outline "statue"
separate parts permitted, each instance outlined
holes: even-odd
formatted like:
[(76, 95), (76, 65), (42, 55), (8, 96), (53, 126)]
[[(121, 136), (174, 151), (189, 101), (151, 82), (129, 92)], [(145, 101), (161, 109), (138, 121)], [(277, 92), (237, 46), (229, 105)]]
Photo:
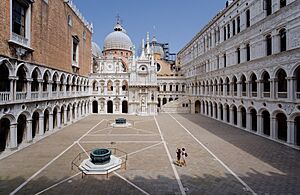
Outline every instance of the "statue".
[(104, 109), (104, 102), (101, 102), (100, 105), (100, 110), (103, 111)]
[(118, 111), (119, 109), (119, 102), (116, 102), (115, 105), (115, 111)]

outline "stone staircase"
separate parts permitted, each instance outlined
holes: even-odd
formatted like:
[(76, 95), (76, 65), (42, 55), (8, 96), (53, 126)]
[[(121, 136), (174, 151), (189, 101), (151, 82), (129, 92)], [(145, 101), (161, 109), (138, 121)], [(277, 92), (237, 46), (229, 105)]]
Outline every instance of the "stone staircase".
[(187, 97), (182, 97), (174, 101), (166, 103), (166, 104), (161, 107), (160, 112), (163, 113), (190, 113), (190, 109), (189, 98)]

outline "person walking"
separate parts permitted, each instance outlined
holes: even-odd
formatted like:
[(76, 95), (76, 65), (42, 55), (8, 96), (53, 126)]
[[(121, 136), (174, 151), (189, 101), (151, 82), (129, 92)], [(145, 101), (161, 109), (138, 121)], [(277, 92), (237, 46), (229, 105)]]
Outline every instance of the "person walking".
[(186, 158), (188, 155), (185, 149), (186, 148), (182, 148), (181, 159), (182, 159), (180, 164), (184, 166), (186, 166)]
[(181, 165), (181, 160), (180, 162), (181, 158), (181, 149), (177, 148), (176, 152), (177, 158), (176, 164), (179, 165)]

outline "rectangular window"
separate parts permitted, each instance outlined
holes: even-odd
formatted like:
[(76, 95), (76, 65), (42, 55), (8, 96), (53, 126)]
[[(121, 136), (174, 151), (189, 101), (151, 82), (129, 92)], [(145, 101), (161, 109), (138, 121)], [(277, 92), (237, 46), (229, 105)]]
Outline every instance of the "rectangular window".
[(170, 90), (168, 91), (174, 91), (172, 89), (172, 85), (170, 85)]
[(223, 55), (224, 63), (224, 67), (228, 66), (227, 65), (226, 58), (226, 54)]
[(237, 33), (241, 32), (240, 31), (240, 17), (237, 17)]
[(246, 54), (247, 61), (250, 61), (251, 58), (250, 53), (250, 44), (247, 44), (246, 47), (246, 52), (247, 56)]
[(226, 28), (225, 26), (223, 32), (224, 30), (224, 41), (226, 41)]
[(272, 0), (265, 0), (264, 3), (265, 8), (267, 16), (271, 15), (272, 13)]
[(233, 37), (236, 33), (236, 24), (234, 19), (232, 22), (233, 33)]
[(166, 91), (166, 85), (163, 85), (163, 91)]
[(79, 48), (79, 38), (77, 36), (73, 36), (73, 43), (72, 52), (72, 56), (73, 64), (74, 62), (76, 66), (78, 62), (79, 51), (78, 46)]
[(230, 24), (228, 24), (227, 26), (227, 30), (228, 40), (230, 37)]
[(266, 48), (267, 56), (271, 55), (272, 53), (272, 40), (271, 35), (267, 35), (266, 38)]
[(241, 60), (240, 48), (237, 48), (237, 63), (240, 64)]
[(12, 32), (13, 32), (21, 36), (25, 37), (25, 30), (26, 12), (29, 6), (24, 3), (19, 2), (21, 1), (13, 0), (12, 3)]
[(246, 13), (246, 27), (250, 27), (250, 10), (247, 10)]
[(286, 0), (280, 0), (280, 8), (282, 8), (286, 6)]

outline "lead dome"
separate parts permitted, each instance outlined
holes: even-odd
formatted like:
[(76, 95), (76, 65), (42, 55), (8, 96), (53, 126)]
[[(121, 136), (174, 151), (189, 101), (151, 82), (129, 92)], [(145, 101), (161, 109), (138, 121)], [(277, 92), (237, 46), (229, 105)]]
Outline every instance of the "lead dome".
[(114, 28), (114, 32), (108, 34), (104, 41), (104, 51), (111, 50), (124, 50), (131, 51), (132, 46), (133, 46), (132, 42), (130, 38), (126, 33), (125, 29), (123, 28), (121, 24), (117, 23)]

